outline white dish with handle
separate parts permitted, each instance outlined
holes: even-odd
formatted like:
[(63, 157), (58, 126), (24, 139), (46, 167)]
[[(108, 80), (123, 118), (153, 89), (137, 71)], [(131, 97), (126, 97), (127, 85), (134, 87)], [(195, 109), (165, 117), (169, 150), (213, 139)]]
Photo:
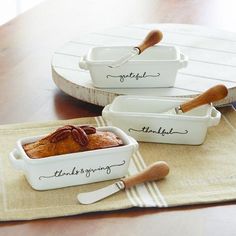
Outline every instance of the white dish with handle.
[(91, 48), (87, 54), (80, 61), (79, 65), (81, 69), (89, 70), (93, 84), (98, 88), (142, 88), (165, 87), (170, 87), (174, 86), (175, 81), (178, 70), (187, 66), (188, 61), (187, 56), (180, 52), (178, 48), (173, 46), (168, 46), (158, 45), (147, 49), (141, 54), (134, 57), (120, 66), (112, 68), (108, 65), (110, 65), (124, 55), (128, 54), (133, 48), (128, 46), (98, 47)]
[(24, 144), (36, 141), (45, 136), (46, 135), (40, 136), (28, 137), (17, 140), (16, 147), (10, 154), (9, 157), (12, 164), (17, 170), (23, 171), (24, 174), (30, 185), (37, 190), (45, 190), (85, 184), (102, 181), (119, 178), (126, 176), (131, 156), (138, 148), (138, 143), (131, 137), (130, 137), (117, 127), (100, 127), (96, 130), (103, 131), (109, 131), (114, 133), (123, 141), (124, 145), (120, 146), (102, 149), (66, 154), (37, 159), (33, 159), (29, 158), (23, 148)]
[(170, 98), (130, 95), (125, 96), (118, 96), (111, 104), (106, 106), (102, 111), (102, 115), (109, 125), (113, 125), (118, 127), (125, 131), (129, 135), (133, 137), (138, 141), (163, 143), (180, 144), (199, 145), (203, 143), (207, 133), (207, 129), (212, 126), (216, 126), (220, 121), (221, 113), (214, 108), (212, 104), (203, 105), (185, 113), (177, 114), (166, 112), (174, 107), (176, 107), (185, 102), (191, 100), (188, 98)]

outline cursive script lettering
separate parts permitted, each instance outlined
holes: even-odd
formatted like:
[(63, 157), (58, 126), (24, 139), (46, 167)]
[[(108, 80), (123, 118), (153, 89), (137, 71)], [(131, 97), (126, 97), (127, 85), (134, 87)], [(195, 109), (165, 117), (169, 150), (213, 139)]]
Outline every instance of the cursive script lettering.
[(130, 79), (128, 78), (139, 80), (139, 79), (148, 78), (155, 78), (160, 76), (160, 73), (158, 73), (155, 75), (150, 75), (145, 72), (141, 74), (140, 73), (136, 73), (130, 72), (132, 73), (121, 75), (107, 75), (106, 78), (119, 78), (121, 83), (123, 83), (125, 79)]
[(183, 134), (183, 135), (188, 133), (188, 130), (184, 130), (183, 132), (177, 131), (176, 131), (172, 128), (171, 128), (167, 130), (165, 128), (161, 127), (157, 130), (153, 130), (148, 126), (149, 127), (144, 126), (143, 128), (139, 129), (129, 128), (128, 131), (131, 132), (133, 131), (136, 132), (151, 133), (163, 136), (168, 135), (179, 134)]
[(126, 162), (127, 161), (123, 160), (122, 163), (118, 164), (114, 164), (105, 166), (100, 166), (96, 168), (82, 168), (76, 167), (74, 166), (71, 170), (67, 171), (63, 170), (64, 169), (56, 170), (54, 173), (54, 174), (46, 176), (39, 176), (39, 180), (50, 178), (56, 178), (66, 176), (70, 176), (83, 175), (89, 178), (91, 175), (92, 174), (96, 172), (104, 172), (108, 175), (111, 174), (112, 170), (112, 168), (123, 166)]

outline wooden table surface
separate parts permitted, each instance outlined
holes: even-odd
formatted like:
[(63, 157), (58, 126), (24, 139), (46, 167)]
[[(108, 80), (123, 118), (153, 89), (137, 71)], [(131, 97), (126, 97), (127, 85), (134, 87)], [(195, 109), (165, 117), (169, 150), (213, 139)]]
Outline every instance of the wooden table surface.
[[(85, 1), (77, 0), (48, 0), (4, 25), (0, 27), (0, 124), (4, 124), (24, 122), (35, 122), (59, 119), (67, 119), (80, 117), (100, 115), (102, 108), (76, 100), (60, 91), (52, 81), (50, 63), (53, 52), (66, 42), (85, 33), (110, 27), (132, 24), (163, 23), (178, 23), (197, 24), (232, 31), (236, 31), (235, 25), (236, 19), (235, 9), (236, 5), (235, 1), (211, 0), (136, 0), (89, 0)], [(17, 222), (0, 222), (0, 235), (65, 235), (150, 235), (235, 235), (236, 229), (236, 209), (235, 202), (225, 204), (190, 206), (166, 209), (135, 209), (104, 213), (94, 213), (69, 217)]]

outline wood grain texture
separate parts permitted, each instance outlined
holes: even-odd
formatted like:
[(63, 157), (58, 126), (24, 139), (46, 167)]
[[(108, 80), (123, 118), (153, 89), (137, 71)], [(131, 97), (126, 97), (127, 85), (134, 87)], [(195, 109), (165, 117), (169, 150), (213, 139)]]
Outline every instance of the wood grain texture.
[(151, 181), (159, 180), (164, 178), (164, 177), (168, 175), (169, 171), (169, 167), (167, 163), (163, 161), (164, 162), (158, 162), (154, 163), (144, 170), (135, 175), (122, 179), (125, 185), (125, 188), (130, 188), (134, 186), (135, 185), (146, 182)]
[[(37, 7), (23, 14), (0, 28), (0, 123), (30, 122), (57, 119), (64, 119), (101, 114), (101, 108), (75, 99), (60, 91), (55, 85), (52, 80), (50, 64), (53, 53), (71, 39), (96, 31), (108, 28), (134, 24), (169, 23), (198, 24), (209, 27), (218, 28), (229, 31), (235, 31), (236, 16), (235, 11), (235, 1), (205, 0), (192, 1), (186, 0), (171, 0), (167, 1), (145, 0), (138, 1), (134, 0), (119, 1), (113, 0), (88, 1), (76, 0), (59, 0), (55, 1), (45, 1)], [(228, 204), (173, 208), (167, 209), (133, 209), (107, 213), (105, 212), (68, 217), (21, 222), (0, 223), (0, 235), (8, 236), (16, 234), (20, 236), (24, 235), (95, 235), (133, 235), (137, 236), (146, 235), (189, 235), (193, 236), (206, 235), (234, 235), (236, 230), (235, 222), (236, 214), (236, 206), (234, 202)], [(212, 51), (209, 55), (213, 55), (216, 64), (220, 60), (234, 66), (235, 60), (228, 60), (227, 54)], [(201, 63), (194, 50), (191, 55), (197, 63)], [(218, 71), (227, 71), (222, 64)], [(187, 78), (184, 74), (183, 80)], [(197, 83), (195, 79), (193, 86)], [(203, 53), (203, 49), (198, 49)]]
[(180, 105), (180, 109), (184, 112), (190, 111), (192, 109), (202, 105), (212, 103), (219, 100), (224, 99), (227, 95), (228, 94), (228, 90), (225, 86), (220, 84), (221, 85), (217, 85), (210, 88), (209, 89), (193, 99), (192, 100)]
[(153, 30), (151, 31), (150, 31), (144, 39), (142, 43), (137, 46), (140, 52), (139, 51), (139, 55), (141, 53), (148, 48), (155, 45), (156, 44), (157, 44), (162, 40), (163, 36), (162, 32), (158, 30)]

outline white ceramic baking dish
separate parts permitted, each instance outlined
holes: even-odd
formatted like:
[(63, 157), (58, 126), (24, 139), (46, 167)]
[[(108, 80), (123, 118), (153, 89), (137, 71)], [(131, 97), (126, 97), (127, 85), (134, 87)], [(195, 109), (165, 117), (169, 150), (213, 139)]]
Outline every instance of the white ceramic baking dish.
[(184, 54), (180, 52), (178, 48), (173, 46), (168, 46), (158, 45), (147, 49), (141, 54), (136, 56), (126, 63), (116, 68), (110, 68), (109, 65), (114, 61), (125, 55), (131, 51), (133, 47), (125, 46), (103, 47), (97, 47), (91, 48), (87, 55), (81, 58), (79, 65), (82, 69), (89, 70), (94, 86), (100, 88), (128, 88), (161, 87), (171, 87), (174, 85), (177, 73), (179, 69), (187, 66), (188, 59)]
[(217, 125), (219, 122), (222, 114), (211, 105), (203, 105), (186, 113), (180, 114), (164, 113), (172, 108), (177, 106), (188, 100), (188, 98), (165, 98), (157, 97), (124, 95), (116, 97), (111, 104), (105, 107), (102, 112), (102, 116), (108, 123), (118, 127), (125, 131), (127, 134), (133, 137), (138, 141), (165, 143), (178, 144), (185, 144), (198, 145), (203, 143), (205, 139), (208, 127)]
[(48, 157), (39, 159), (32, 159), (27, 156), (22, 146), (27, 143), (33, 142), (45, 136), (28, 137), (18, 140), (16, 144), (16, 148), (10, 153), (9, 157), (11, 162), (16, 169), (23, 171), (26, 178), (32, 187), (37, 190), (45, 190), (85, 184), (118, 178), (125, 176), (127, 172), (131, 156), (138, 148), (138, 143), (132, 138), (127, 135), (121, 130), (115, 127), (101, 127), (96, 130), (106, 131), (110, 131), (114, 133), (123, 140), (124, 144), (123, 146), (95, 150)]

